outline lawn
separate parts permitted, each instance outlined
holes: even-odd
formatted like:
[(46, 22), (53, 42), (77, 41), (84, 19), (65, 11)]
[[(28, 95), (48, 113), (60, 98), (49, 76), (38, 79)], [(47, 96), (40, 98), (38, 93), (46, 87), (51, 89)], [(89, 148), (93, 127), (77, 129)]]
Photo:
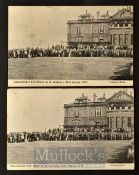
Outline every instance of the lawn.
[(100, 147), (105, 149), (105, 161), (108, 163), (129, 163), (132, 161), (127, 159), (127, 151), (130, 145), (130, 141), (124, 141), (120, 140), (116, 141), (109, 141), (103, 140), (105, 141), (99, 140), (95, 140), (93, 141), (39, 141), (35, 142), (17, 143), (8, 143), (7, 148), (7, 163), (10, 164), (33, 164), (34, 160), (34, 149), (37, 148), (49, 148), (62, 147), (66, 148), (69, 147), (74, 149), (76, 147), (81, 147), (86, 148), (91, 147), (96, 148)]
[(21, 58), (9, 59), (8, 62), (8, 78), (11, 79), (31, 79), (52, 80), (108, 80), (112, 79), (123, 80), (131, 80), (132, 76), (128, 75), (130, 74), (130, 69), (133, 64), (133, 59), (131, 58), (102, 58), (96, 57), (98, 58), (84, 57), (85, 58), (79, 57), (70, 57), (61, 58), (51, 57), (45, 58), (47, 57), (43, 57), (39, 58)]

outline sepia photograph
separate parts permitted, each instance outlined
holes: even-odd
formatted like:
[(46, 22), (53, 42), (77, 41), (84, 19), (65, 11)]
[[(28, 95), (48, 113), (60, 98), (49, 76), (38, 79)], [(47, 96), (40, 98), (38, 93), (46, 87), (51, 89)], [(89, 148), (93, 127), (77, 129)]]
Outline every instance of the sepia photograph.
[(8, 9), (8, 75), (8, 82), (9, 86), (30, 86), (43, 85), (47, 86), (51, 85), (58, 86), (63, 86), (67, 85), (72, 86), (76, 85), (80, 86), (84, 85), (89, 86), (110, 85), (111, 86), (119, 85), (123, 86), (127, 85), (132, 86), (133, 82), (133, 15), (134, 17), (133, 6), (9, 6)]
[(71, 88), (39, 89), (40, 88), (32, 89), (23, 89), (17, 88), (8, 90), (7, 109), (7, 170), (42, 170), (63, 169), (67, 170), (74, 169), (78, 170), (107, 169), (134, 169), (135, 158), (134, 151), (134, 88)]

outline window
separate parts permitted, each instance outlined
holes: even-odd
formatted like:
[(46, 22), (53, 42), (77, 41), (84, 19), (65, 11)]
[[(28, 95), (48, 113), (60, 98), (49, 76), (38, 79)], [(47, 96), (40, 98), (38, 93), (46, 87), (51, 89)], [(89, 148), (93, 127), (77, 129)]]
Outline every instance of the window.
[(101, 117), (101, 109), (96, 109), (96, 117)]
[(125, 26), (128, 27), (128, 23), (125, 23)]
[(118, 96), (117, 99), (119, 100), (120, 99), (124, 99), (124, 95), (122, 94)]
[(100, 26), (100, 33), (104, 33), (104, 26)]
[(74, 117), (79, 117), (79, 110), (75, 110), (77, 111), (74, 111)]
[(111, 106), (111, 110), (114, 110), (114, 104), (112, 102)]
[(77, 27), (77, 34), (81, 34), (81, 27)]
[(116, 109), (120, 109), (120, 106), (116, 106)]
[(121, 126), (122, 128), (127, 126), (125, 126), (126, 121), (126, 117), (123, 117), (122, 115), (121, 120)]
[(131, 34), (131, 45), (133, 45), (133, 34)]
[(114, 34), (113, 37), (113, 45), (116, 45), (117, 43), (117, 34)]
[(132, 123), (131, 118), (131, 117), (128, 117), (128, 127), (131, 127), (131, 121)]
[(104, 38), (99, 38), (99, 41), (104, 41)]
[(79, 27), (79, 34), (81, 34), (81, 27)]
[(119, 26), (122, 27), (123, 27), (123, 23), (120, 23)]
[(128, 45), (128, 36), (129, 38), (128, 34), (125, 34), (125, 45)]
[(117, 23), (116, 24), (115, 22), (114, 27), (117, 27)]
[(109, 118), (107, 118), (107, 125), (109, 128)]
[(116, 117), (116, 128), (120, 128), (121, 126), (121, 122), (120, 117)]
[(128, 109), (131, 109), (131, 106), (128, 106)]
[(110, 35), (110, 40), (112, 44), (112, 35)]
[(123, 45), (123, 35), (121, 34), (119, 34), (119, 45)]
[(114, 123), (114, 118), (112, 117), (110, 117), (110, 128), (115, 128)]
[(122, 106), (122, 109), (125, 109), (125, 106)]
[(133, 27), (133, 23), (131, 23), (132, 28)]

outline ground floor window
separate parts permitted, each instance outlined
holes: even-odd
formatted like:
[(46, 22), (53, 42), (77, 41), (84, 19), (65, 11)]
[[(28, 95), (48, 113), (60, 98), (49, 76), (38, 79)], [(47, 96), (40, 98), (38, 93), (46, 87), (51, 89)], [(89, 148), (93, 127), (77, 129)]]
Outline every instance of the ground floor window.
[(131, 117), (128, 117), (128, 127), (131, 127), (132, 123)]

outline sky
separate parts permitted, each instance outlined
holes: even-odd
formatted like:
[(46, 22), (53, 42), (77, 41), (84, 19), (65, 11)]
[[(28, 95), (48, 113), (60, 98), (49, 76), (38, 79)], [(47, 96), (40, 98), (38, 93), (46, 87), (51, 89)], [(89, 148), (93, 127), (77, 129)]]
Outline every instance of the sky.
[(8, 31), (9, 45), (9, 49), (14, 48), (37, 47), (45, 47), (43, 48), (50, 46), (54, 44), (58, 44), (65, 43), (67, 40), (67, 24), (66, 24), (68, 20), (75, 20), (77, 19), (79, 15), (84, 14), (87, 9), (88, 13), (91, 13), (95, 18), (96, 16), (96, 12), (99, 10), (101, 14), (102, 14), (106, 13), (108, 9), (109, 10), (109, 14), (112, 15), (117, 12), (117, 10), (124, 8), (127, 8), (127, 6), (73, 6), (9, 6), (9, 18), (8, 27), (9, 25)]
[[(76, 98), (80, 97), (84, 92), (84, 95), (89, 97), (92, 101), (93, 99), (93, 94), (96, 93), (97, 94), (97, 98), (101, 97), (105, 93), (106, 98), (108, 98), (120, 90), (124, 90), (126, 89), (114, 88), (103, 89), (97, 88), (99, 89), (89, 88), (65, 88), (61, 89), (57, 88), (45, 89), (20, 89), (16, 88), (18, 89), (9, 89), (8, 91), (7, 108), (7, 132), (33, 131), (44, 131), (49, 129), (50, 128), (56, 128), (63, 124), (64, 120), (64, 104), (74, 103), (75, 98)], [(134, 89), (130, 88), (126, 90), (130, 94), (131, 91), (133, 95), (133, 90)]]

